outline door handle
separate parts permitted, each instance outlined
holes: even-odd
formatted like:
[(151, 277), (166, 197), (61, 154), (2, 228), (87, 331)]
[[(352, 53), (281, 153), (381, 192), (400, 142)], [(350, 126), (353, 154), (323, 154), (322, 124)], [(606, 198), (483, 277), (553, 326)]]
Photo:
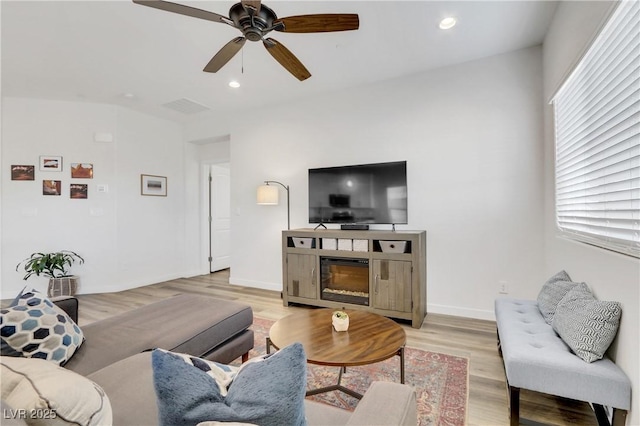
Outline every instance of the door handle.
[(315, 286), (315, 272), (316, 268), (314, 267), (313, 267), (311, 273), (311, 285), (314, 286)]
[(377, 295), (379, 291), (379, 274), (375, 274), (374, 281), (374, 293)]

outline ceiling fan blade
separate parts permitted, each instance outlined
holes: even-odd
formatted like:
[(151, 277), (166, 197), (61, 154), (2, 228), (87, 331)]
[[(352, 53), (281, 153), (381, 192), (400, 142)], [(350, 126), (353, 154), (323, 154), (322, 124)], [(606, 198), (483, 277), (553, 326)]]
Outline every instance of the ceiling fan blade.
[(202, 71), (208, 72), (215, 73), (219, 70), (234, 56), (241, 50), (246, 41), (246, 37), (237, 37), (233, 39), (220, 49), (205, 67)]
[(241, 2), (244, 9), (245, 9), (248, 13), (250, 8), (251, 9), (255, 10), (255, 14), (256, 14), (260, 11), (261, 5), (261, 0), (242, 0)]
[(233, 21), (227, 17), (215, 13), (184, 5), (161, 0), (133, 0), (134, 3), (166, 11), (210, 21), (223, 23), (236, 27)]
[(356, 14), (313, 14), (307, 15), (292, 16), (278, 19), (274, 22), (274, 26), (280, 24), (284, 24), (276, 28), (277, 31), (293, 33), (305, 33), (326, 32), (356, 30), (359, 28), (359, 16)]
[(268, 38), (262, 41), (267, 50), (271, 55), (277, 61), (293, 75), (301, 81), (305, 80), (311, 76), (310, 72), (306, 68), (286, 47), (274, 39)]

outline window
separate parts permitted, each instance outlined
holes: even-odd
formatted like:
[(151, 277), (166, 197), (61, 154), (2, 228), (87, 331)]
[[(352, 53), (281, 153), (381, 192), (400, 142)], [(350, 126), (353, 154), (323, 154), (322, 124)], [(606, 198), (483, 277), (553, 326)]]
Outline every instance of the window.
[(563, 234), (571, 238), (640, 258), (640, 1), (622, 1), (607, 24), (554, 98), (556, 153), (556, 212), (557, 224)]

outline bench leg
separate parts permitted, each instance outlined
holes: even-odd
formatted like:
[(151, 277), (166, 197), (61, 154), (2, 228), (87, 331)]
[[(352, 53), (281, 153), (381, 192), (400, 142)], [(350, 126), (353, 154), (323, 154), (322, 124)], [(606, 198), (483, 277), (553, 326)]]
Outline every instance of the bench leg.
[(244, 363), (248, 361), (249, 359), (249, 354), (248, 352), (242, 355), (242, 363)]
[(602, 404), (593, 404), (593, 406), (597, 421), (599, 426), (625, 426), (627, 414), (627, 410), (617, 409), (619, 408), (613, 408), (612, 419), (611, 423), (610, 423), (605, 409)]
[(515, 387), (511, 386), (508, 386), (509, 392), (509, 406), (510, 426), (519, 426), (519, 406), (520, 388)]
[(624, 426), (626, 423), (627, 414), (627, 410), (625, 410), (614, 408), (613, 411), (612, 425), (610, 426)]

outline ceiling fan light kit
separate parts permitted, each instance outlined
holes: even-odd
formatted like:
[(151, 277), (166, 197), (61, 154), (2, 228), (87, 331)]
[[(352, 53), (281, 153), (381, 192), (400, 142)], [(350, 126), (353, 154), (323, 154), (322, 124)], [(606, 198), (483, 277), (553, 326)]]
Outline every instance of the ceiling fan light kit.
[(294, 76), (302, 82), (312, 75), (292, 52), (275, 39), (265, 36), (272, 31), (295, 33), (309, 33), (357, 30), (359, 26), (359, 18), (357, 14), (316, 14), (293, 16), (278, 19), (274, 11), (257, 0), (245, 0), (235, 4), (230, 8), (228, 17), (200, 9), (161, 0), (133, 0), (134, 3), (170, 12), (229, 25), (241, 31), (242, 35), (231, 40), (218, 51), (204, 68), (205, 72), (215, 73), (231, 60), (242, 48), (247, 40), (255, 42), (262, 41), (264, 46), (272, 57)]

